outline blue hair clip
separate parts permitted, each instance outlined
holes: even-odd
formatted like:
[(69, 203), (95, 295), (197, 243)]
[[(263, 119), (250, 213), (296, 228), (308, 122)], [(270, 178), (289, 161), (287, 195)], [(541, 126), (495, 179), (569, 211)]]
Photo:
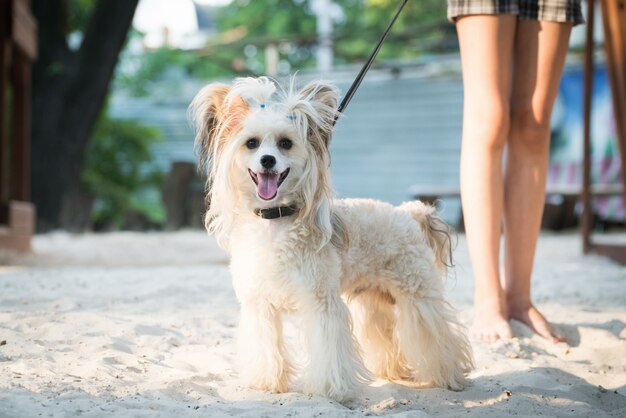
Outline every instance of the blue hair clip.
[(296, 119), (294, 115), (287, 115), (287, 117), (290, 121), (294, 121)]
[(263, 109), (267, 106), (263, 103), (261, 103), (260, 106), (261, 109)]

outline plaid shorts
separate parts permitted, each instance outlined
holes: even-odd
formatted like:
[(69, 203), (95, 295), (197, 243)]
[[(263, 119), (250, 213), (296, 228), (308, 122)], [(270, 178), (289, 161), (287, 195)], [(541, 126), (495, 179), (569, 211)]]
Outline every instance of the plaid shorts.
[(581, 9), (581, 0), (447, 0), (448, 6), (448, 19), (454, 23), (456, 18), (467, 15), (488, 14), (512, 14), (516, 15), (521, 19), (546, 21), (561, 22), (571, 22), (575, 25), (584, 23), (584, 20)]

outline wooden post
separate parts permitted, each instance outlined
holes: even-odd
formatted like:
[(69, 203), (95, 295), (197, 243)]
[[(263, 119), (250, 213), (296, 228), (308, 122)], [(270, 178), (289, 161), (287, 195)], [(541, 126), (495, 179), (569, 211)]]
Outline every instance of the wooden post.
[[(10, 42), (9, 21), (10, 19), (9, 8), (6, 0), (0, 0), (0, 207), (8, 202), (9, 195), (8, 186), (8, 172), (9, 168), (8, 151), (8, 119), (6, 103), (7, 103), (8, 73), (10, 54)], [(1, 224), (4, 219), (0, 219)]]
[(13, 107), (11, 145), (11, 177), (10, 198), (19, 201), (30, 201), (30, 165), (31, 155), (30, 151), (31, 137), (31, 62), (37, 58), (37, 24), (30, 10), (30, 0), (13, 0), (12, 15), (11, 38), (15, 46), (12, 52), (12, 65), (11, 80), (13, 88)]
[(590, 144), (591, 114), (591, 103), (593, 86), (594, 60), (593, 54), (594, 46), (594, 28), (595, 2), (592, 0), (587, 0), (587, 16), (586, 39), (584, 62), (583, 114), (584, 122), (583, 147), (583, 170), (582, 199), (583, 209), (581, 215), (581, 231), (583, 247), (583, 252), (587, 254), (590, 250), (590, 238), (592, 225), (592, 212), (590, 188), (590, 168), (591, 164), (590, 159), (591, 148)]
[(621, 164), (622, 184), (626, 185), (626, 71), (626, 0), (600, 0), (602, 11), (604, 34), (604, 41), (609, 79), (611, 88), (616, 125), (618, 148), (621, 158)]
[[(603, 24), (606, 59), (616, 126), (616, 138), (621, 160), (621, 193), (626, 204), (626, 0), (599, 0)], [(584, 252), (594, 252), (608, 257), (622, 264), (626, 264), (626, 244), (603, 243), (592, 237), (591, 215), (592, 210), (591, 201), (592, 194), (590, 164), (590, 134), (593, 76), (594, 69), (593, 52), (594, 0), (588, 0), (586, 46), (585, 50), (584, 111), (583, 209), (581, 224), (581, 231)]]
[[(7, 248), (20, 251), (29, 251), (35, 223), (35, 207), (30, 201), (30, 141), (31, 119), (31, 83), (30, 64), (37, 56), (37, 27), (36, 22), (30, 11), (30, 0), (0, 0), (0, 248)], [(11, 86), (11, 114), (9, 119), (7, 105), (8, 101), (7, 92)]]
[(12, 171), (10, 194), (12, 199), (22, 201), (30, 201), (30, 174), (31, 104), (30, 64), (26, 56), (19, 51), (15, 51), (14, 56), (14, 64), (12, 69), (13, 101), (11, 154)]

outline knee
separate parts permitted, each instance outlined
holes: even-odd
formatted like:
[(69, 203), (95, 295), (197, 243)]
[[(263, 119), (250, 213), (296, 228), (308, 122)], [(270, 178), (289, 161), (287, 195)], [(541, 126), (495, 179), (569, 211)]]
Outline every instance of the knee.
[(485, 98), (484, 99), (475, 101), (476, 105), (466, 107), (465, 124), (465, 132), (464, 137), (469, 142), (471, 147), (486, 147), (488, 151), (497, 152), (501, 152), (506, 143), (510, 125), (510, 108), (508, 102), (497, 98), (493, 99)]
[(512, 109), (511, 120), (510, 145), (516, 147), (522, 147), (529, 152), (540, 153), (546, 152), (548, 148), (550, 136), (550, 112), (542, 109), (533, 109), (530, 105)]

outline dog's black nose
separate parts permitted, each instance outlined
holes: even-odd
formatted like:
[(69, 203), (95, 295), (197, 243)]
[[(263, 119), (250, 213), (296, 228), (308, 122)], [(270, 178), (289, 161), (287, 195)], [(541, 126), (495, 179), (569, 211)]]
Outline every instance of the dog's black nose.
[(260, 161), (262, 166), (266, 169), (270, 169), (274, 167), (276, 164), (276, 160), (274, 156), (270, 155), (265, 155), (263, 156), (262, 156)]

